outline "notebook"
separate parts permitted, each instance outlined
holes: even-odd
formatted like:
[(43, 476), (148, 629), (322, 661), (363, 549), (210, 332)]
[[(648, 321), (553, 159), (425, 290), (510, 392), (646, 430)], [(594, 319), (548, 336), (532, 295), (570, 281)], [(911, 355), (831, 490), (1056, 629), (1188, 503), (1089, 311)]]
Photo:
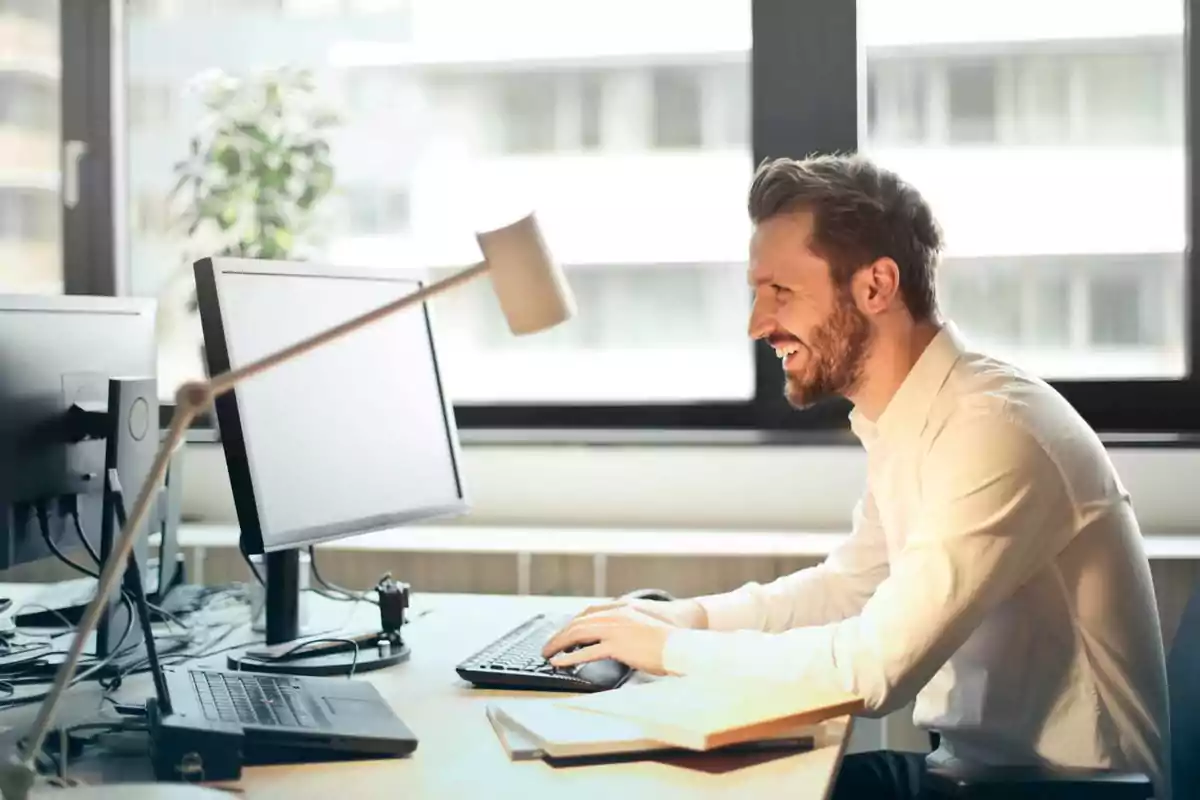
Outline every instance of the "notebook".
[[(548, 761), (660, 755), (680, 751), (678, 747), (647, 737), (639, 724), (620, 718), (567, 708), (555, 699), (532, 699), (496, 701), (486, 705), (486, 713), (501, 743), (512, 760), (544, 759)], [(778, 731), (761, 741), (745, 742), (735, 745), (738, 750), (804, 750), (812, 748), (814, 741), (813, 731), (807, 727), (792, 726)]]
[(862, 712), (864, 705), (862, 699), (847, 693), (815, 690), (797, 683), (757, 680), (738, 681), (685, 676), (665, 679), (557, 701), (563, 707), (609, 717), (631, 724), (645, 737), (671, 745), (697, 750), (708, 750), (737, 743), (771, 738), (805, 725), (812, 725), (834, 717)]

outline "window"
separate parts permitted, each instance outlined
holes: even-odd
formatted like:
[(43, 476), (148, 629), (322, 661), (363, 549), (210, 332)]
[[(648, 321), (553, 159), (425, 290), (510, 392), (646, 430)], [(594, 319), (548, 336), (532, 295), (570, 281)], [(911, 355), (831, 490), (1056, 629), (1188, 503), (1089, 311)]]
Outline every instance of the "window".
[[(971, 25), (963, 18), (930, 16), (907, 32), (912, 41), (873, 48), (869, 37), (864, 44), (874, 98), (867, 110), (880, 116), (866, 150), (910, 181), (928, 198), (946, 233), (944, 308), (969, 335), (1001, 350), (1048, 378), (1179, 378), (1187, 372), (1183, 330), (1164, 330), (1163, 325), (1182, 325), (1183, 285), (1167, 283), (1183, 275), (1164, 266), (1183, 259), (1186, 166), (1182, 130), (1169, 131), (1171, 103), (1182, 103), (1182, 62), (1169, 57), (1182, 41), (1132, 35), (1118, 40), (1046, 36), (1042, 18), (1027, 16), (1024, 36), (997, 43), (987, 33), (990, 15), (1003, 13), (998, 5)], [(910, 119), (918, 119), (927, 103), (946, 136), (894, 124), (907, 104)], [(863, 25), (882, 39), (881, 16), (897, 12), (883, 8), (884, 0), (861, 3)], [(944, 82), (944, 105), (912, 89), (918, 62), (927, 76), (926, 92)], [(1113, 347), (1125, 348), (1126, 359), (1103, 362)], [(893, 146), (916, 140), (921, 152)], [(1116, 198), (1154, 198), (1145, 202), (1111, 202)], [(1125, 11), (1132, 26), (1139, 15)]]
[(870, 140), (884, 144), (909, 144), (924, 143), (929, 135), (928, 116), (928, 74), (920, 60), (899, 58), (882, 58), (868, 63), (868, 99), (867, 122)]
[[(909, 180), (931, 202), (947, 236), (940, 281), (943, 308), (971, 338), (1051, 381), (1100, 431), (1200, 431), (1200, 352), (1192, 340), (1200, 283), (1193, 274), (1194, 213), (1187, 186), (1200, 184), (1185, 72), (1194, 42), (1183, 21), (1200, 0), (1079, 5), (1056, 0), (971, 4), (913, 0), (772, 3), (765, 0), (688, 4), (689, 25), (679, 25), (678, 0), (573, 7), (523, 0), (129, 0), (125, 17), (129, 127), (114, 143), (128, 154), (120, 187), (97, 186), (96, 196), (128, 197), (129, 209), (60, 210), (61, 225), (23, 200), (0, 200), (0, 254), (7, 264), (47, 264), (70, 290), (129, 291), (159, 297), (164, 318), (160, 376), (164, 395), (202, 371), (196, 315), (188, 310), (189, 264), (198, 255), (272, 243), (293, 258), (446, 274), (478, 257), (472, 233), (534, 208), (579, 300), (579, 317), (544, 336), (512, 338), (484, 282), (435, 301), (435, 324), (459, 423), (464, 427), (769, 429), (846, 428), (845, 403), (796, 412), (784, 400), (778, 359), (746, 338), (746, 191), (755, 163), (770, 157), (862, 150)], [(240, 177), (208, 199), (207, 222), (192, 235), (161, 228), (153, 198), (164, 198), (195, 136), (210, 127), (200, 84), (218, 70), (241, 93), (242, 132), (281, 133), (286, 154), (213, 152), (206, 165)], [(61, 151), (43, 89), (15, 88), (18, 77), (43, 76), (56, 98), (58, 67), (36, 58), (0, 70), (0, 135), (10, 191), (55, 192)], [(72, 266), (81, 237), (62, 238), (67, 257), (38, 262), (28, 254), (59, 246), (54, 231), (107, 214), (128, 223), (126, 271)], [(63, 127), (79, 116), (71, 140), (113, 128), (104, 108), (67, 104)], [(316, 202), (265, 203), (250, 177), (285, 189), (329, 186)], [(261, 84), (273, 64), (311, 73), (305, 89), (279, 97)], [(0, 0), (0, 20), (25, 34), (46, 6)], [(79, 66), (63, 62), (62, 74), (85, 86)]]
[(653, 72), (654, 120), (653, 135), (654, 146), (658, 148), (698, 148), (702, 142), (702, 93), (699, 76), (695, 71), (682, 69), (660, 69)]
[(950, 62), (946, 67), (948, 132), (950, 141), (957, 143), (991, 143), (996, 137), (996, 77), (995, 66), (988, 62), (972, 62), (958, 63)]
[(580, 114), (579, 123), (580, 147), (585, 150), (596, 150), (602, 146), (604, 118), (604, 75), (597, 73), (586, 73), (580, 76), (579, 87)]
[(0, 292), (62, 293), (65, 282), (63, 264), (60, 205), (60, 75), (63, 70), (59, 44), (59, 3), (55, 0), (0, 0), (0, 31), (6, 48), (0, 71)]
[(139, 193), (132, 203), (132, 222), (134, 231), (147, 237), (162, 236), (169, 233), (172, 223), (168, 201), (159, 192), (151, 191), (144, 191)]
[(10, 126), (32, 131), (58, 131), (58, 106), (59, 100), (57, 84), (53, 80), (39, 75), (23, 72), (0, 72), (0, 127)]
[(394, 189), (376, 186), (348, 187), (345, 192), (347, 203), (347, 230), (350, 235), (373, 235), (402, 233), (408, 228), (410, 212), (408, 194), (402, 189)]
[(868, 65), (868, 104), (867, 121), (870, 138), (881, 143), (900, 144), (923, 143), (928, 136), (928, 104), (927, 95), (928, 79), (920, 65), (901, 59), (881, 59)]
[(992, 348), (1020, 342), (1022, 326), (1020, 298), (1021, 287), (1020, 276), (1014, 271), (974, 264), (957, 264), (950, 262), (941, 265), (946, 274), (939, 286), (940, 302), (945, 313), (953, 319), (966, 321), (974, 337), (981, 345)]
[(1072, 84), (1073, 61), (1070, 55), (1017, 56), (1007, 60), (1008, 74), (1012, 76), (1012, 107), (1004, 114), (1011, 127), (1011, 140), (1018, 144), (1042, 145), (1068, 142), (1072, 134)]
[(4, 188), (0, 190), (0, 238), (10, 241), (27, 242), (45, 242), (55, 238), (56, 232), (58, 200), (56, 195), (48, 190)]
[(157, 83), (139, 83), (130, 84), (127, 98), (129, 123), (132, 128), (139, 130), (156, 130), (170, 124), (172, 117), (172, 91), (170, 87)]
[(751, 87), (748, 63), (739, 63), (730, 65), (723, 65), (716, 70), (712, 86), (713, 98), (705, 104), (707, 114), (716, 116), (716, 126), (717, 132), (714, 138), (723, 146), (734, 147), (746, 147), (750, 141), (750, 117), (749, 108)]
[[(748, 403), (754, 392), (754, 349), (747, 337), (745, 190), (754, 167), (749, 138), (749, 4), (724, 2), (705, 9), (714, 37), (680, 63), (664, 66), (661, 47), (683, 34), (673, 14), (646, 19), (639, 13), (604, 33), (565, 14), (544, 17), (535, 30), (506, 3), (432, 0), (421, 6), (422, 26), (403, 25), (415, 3), (359, 3), (326, 13), (283, 13), (266, 25), (252, 13), (225, 8), (227, 29), (255, 31), (255, 47), (220, 46), (205, 38), (210, 0), (176, 0), (172, 17), (126, 15), (130, 95), (160, 84), (177, 101), (131, 120), (128, 197), (161, 196), (176, 180), (174, 164), (188, 157), (191, 139), (216, 122), (205, 116), (203, 80), (218, 69), (243, 97), (234, 113), (298, 143), (286, 172), (260, 180), (302, 181), (317, 153), (328, 155), (332, 190), (310, 213), (293, 205), (257, 209), (253, 169), (221, 179), (231, 221), (223, 229), (218, 208), (195, 236), (151, 234), (147, 211), (130, 215), (130, 285), (160, 298), (168, 309), (160, 371), (164, 398), (185, 378), (201, 374), (199, 330), (184, 293), (191, 259), (217, 248), (240, 246), (234, 234), (262, 214), (295, 222), (295, 257), (364, 267), (427, 268), (440, 275), (475, 260), (474, 231), (536, 208), (550, 246), (571, 277), (579, 305), (579, 317), (543, 336), (516, 338), (509, 334), (483, 280), (435, 301), (434, 315), (448, 387), (469, 423), (472, 408), (613, 404), (631, 412), (649, 406), (672, 409), (718, 403)], [(265, 109), (264, 67), (276, 63), (310, 71), (310, 88), (283, 92), (281, 116)], [(221, 174), (269, 155), (243, 140), (243, 150), (212, 155)], [(304, 119), (328, 105), (339, 119), (317, 136)], [(170, 79), (154, 65), (171, 63)]]
[(10, 15), (23, 17), (37, 22), (57, 24), (59, 11), (59, 0), (0, 0), (0, 16)]
[(547, 153), (555, 150), (557, 140), (559, 83), (557, 75), (521, 74), (502, 76), (499, 81), (499, 118), (502, 122), (502, 148), (504, 152), (516, 154)]
[(1171, 123), (1171, 106), (1183, 102), (1178, 89), (1181, 77), (1182, 63), (1169, 57), (1168, 52), (1178, 48), (1173, 41), (1170, 48), (1147, 52), (1136, 49), (1131, 52), (1092, 54), (1079, 58), (1077, 64), (1083, 86), (1084, 128), (1089, 143), (1104, 144), (1133, 142), (1150, 143), (1182, 140), (1182, 131)]

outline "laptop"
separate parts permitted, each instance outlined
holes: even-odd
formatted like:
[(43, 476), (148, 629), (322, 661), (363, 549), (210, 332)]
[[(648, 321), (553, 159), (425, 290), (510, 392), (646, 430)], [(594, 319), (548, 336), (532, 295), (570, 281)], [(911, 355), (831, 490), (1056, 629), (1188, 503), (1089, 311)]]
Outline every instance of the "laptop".
[[(417, 748), (418, 740), (371, 683), (339, 677), (301, 677), (198, 667), (162, 667), (154, 640), (146, 597), (136, 559), (131, 555), (126, 565), (125, 588), (132, 596), (145, 641), (146, 653), (156, 693), (147, 703), (152, 760), (158, 780), (222, 780), (239, 777), (242, 766), (408, 756)], [(123, 529), (127, 523), (124, 500), (114, 469), (110, 475), (114, 489), (116, 520)]]
[(344, 678), (298, 677), (195, 667), (170, 667), (162, 670), (167, 706), (159, 699), (159, 709), (168, 708), (174, 737), (192, 728), (199, 738), (210, 732), (228, 730), (229, 725), (240, 727), (243, 765), (408, 756), (417, 748), (418, 740), (371, 683)]

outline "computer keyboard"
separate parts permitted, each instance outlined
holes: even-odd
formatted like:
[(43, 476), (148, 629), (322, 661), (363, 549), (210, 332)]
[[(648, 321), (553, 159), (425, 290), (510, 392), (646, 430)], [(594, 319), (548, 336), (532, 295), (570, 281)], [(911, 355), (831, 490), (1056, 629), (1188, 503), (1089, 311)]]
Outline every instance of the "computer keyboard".
[(328, 720), (314, 715), (314, 709), (303, 701), (301, 691), (291, 677), (244, 673), (234, 673), (200, 670), (189, 670), (190, 676), (202, 709), (208, 719), (245, 724), (313, 728), (327, 727)]
[(459, 664), (455, 670), (463, 679), (481, 687), (586, 692), (604, 691), (621, 685), (634, 672), (628, 666), (608, 658), (562, 669), (550, 665), (541, 655), (542, 646), (568, 621), (569, 617), (555, 617), (539, 614), (511, 630)]

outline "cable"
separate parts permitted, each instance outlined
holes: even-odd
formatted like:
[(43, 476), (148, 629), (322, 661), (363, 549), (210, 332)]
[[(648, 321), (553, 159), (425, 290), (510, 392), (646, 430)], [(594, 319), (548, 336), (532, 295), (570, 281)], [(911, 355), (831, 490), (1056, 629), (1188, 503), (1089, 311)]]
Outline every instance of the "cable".
[[(94, 549), (87, 538), (77, 509), (72, 509), (69, 513), (73, 520), (75, 529), (81, 541), (98, 566), (101, 562), (99, 555)], [(49, 538), (47, 522), (43, 530), (43, 535), (55, 556), (74, 568), (90, 576), (99, 579), (99, 574), (84, 568), (66, 557), (61, 551), (56, 548)], [(177, 616), (154, 604), (147, 602), (148, 607), (168, 620), (177, 624), (184, 629), (189, 628)]]
[(315, 547), (310, 545), (309, 550), (311, 571), (314, 578), (327, 592), (343, 595), (343, 597), (332, 597), (328, 594), (321, 594), (330, 599), (351, 601), (355, 602), (365, 601), (378, 606), (379, 601), (368, 596), (370, 592), (355, 592), (331, 583), (324, 579), (319, 570), (316, 556)]
[(54, 556), (64, 563), (77, 571), (94, 578), (99, 578), (99, 573), (81, 565), (66, 556), (53, 540), (50, 531), (49, 519), (44, 502), (39, 501), (36, 505), (36, 512), (43, 539)]
[[(281, 654), (264, 659), (254, 659), (259, 660), (277, 661), (285, 660), (293, 654), (311, 645), (319, 643), (343, 643), (352, 645), (354, 654), (348, 677), (352, 678), (355, 672), (359, 655), (359, 643), (353, 639), (334, 637), (310, 639), (300, 643)], [(238, 671), (241, 671), (242, 659), (238, 659)]]
[[(72, 632), (75, 627), (75, 623), (71, 622), (60, 610), (49, 607), (39, 603), (25, 603), (18, 607), (13, 614), (14, 619), (27, 609), (36, 611), (39, 610), (49, 613), (63, 623), (68, 630), (67, 632)], [(26, 633), (25, 636), (32, 638), (49, 640), (62, 635), (62, 632), (55, 634), (34, 634)]]
[(239, 536), (238, 548), (241, 555), (251, 572), (253, 576), (261, 586), (266, 587), (265, 582), (257, 567), (253, 562), (245, 549), (244, 544)]
[(90, 556), (97, 565), (101, 564), (100, 556), (86, 536), (82, 524), (77, 505), (73, 504), (68, 513), (73, 521), (75, 530), (82, 544)]
[[(73, 686), (87, 679), (111, 664), (118, 656), (123, 655), (122, 646), (132, 630), (135, 613), (127, 596), (122, 595), (120, 599), (126, 606), (128, 612), (126, 628), (109, 655), (84, 671), (75, 675), (68, 685)], [(0, 709), (4, 709), (41, 701), (48, 697), (49, 691), (32, 695), (15, 698), (0, 699)]]

